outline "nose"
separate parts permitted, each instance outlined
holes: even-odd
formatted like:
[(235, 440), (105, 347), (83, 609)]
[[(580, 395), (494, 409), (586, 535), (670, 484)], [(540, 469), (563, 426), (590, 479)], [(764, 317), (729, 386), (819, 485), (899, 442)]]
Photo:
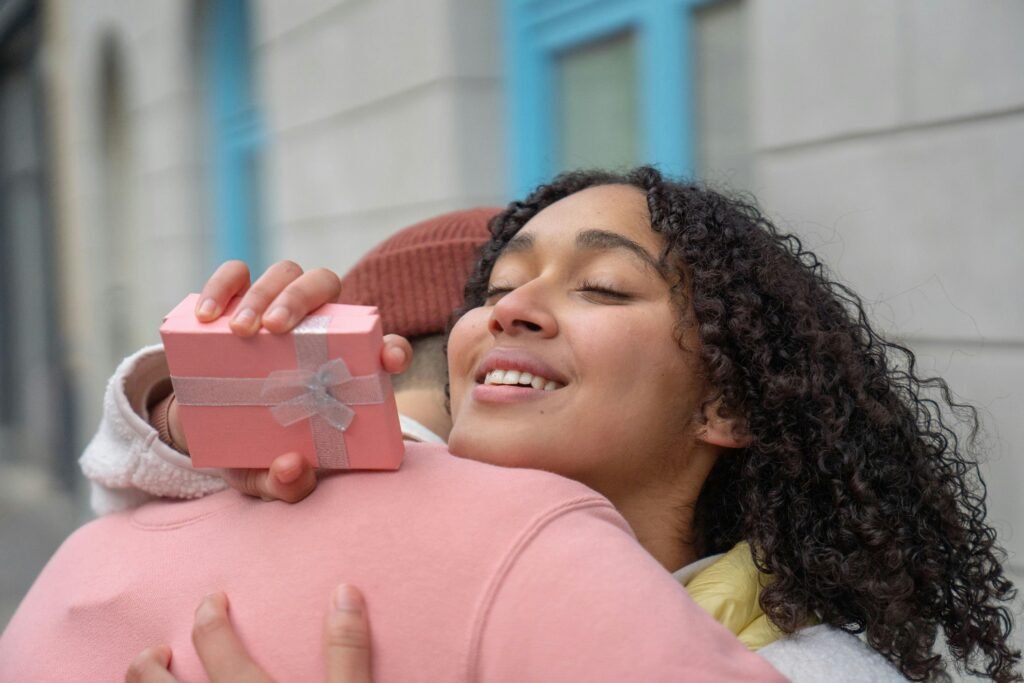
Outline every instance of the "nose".
[(527, 283), (502, 296), (493, 307), (488, 325), (489, 330), (494, 337), (502, 334), (513, 336), (528, 334), (534, 334), (544, 338), (549, 338), (557, 335), (558, 329), (556, 319), (535, 283)]

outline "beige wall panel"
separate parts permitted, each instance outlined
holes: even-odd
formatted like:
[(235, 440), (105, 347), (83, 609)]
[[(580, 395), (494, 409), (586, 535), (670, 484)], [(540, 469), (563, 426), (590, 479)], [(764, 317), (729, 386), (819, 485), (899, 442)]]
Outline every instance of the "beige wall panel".
[(1024, 230), (1020, 229), (1024, 206), (1019, 180), (1024, 177), (1024, 115), (1020, 115), (761, 154), (757, 194), (769, 211), (804, 236), (868, 301), (877, 302), (876, 313), (884, 327), (919, 337), (957, 339), (1024, 340), (1024, 309), (1015, 288), (1024, 273)]
[(501, 6), (504, 0), (448, 0), (448, 40), (451, 70), (464, 77), (501, 78), (503, 74), (501, 23)]
[(136, 151), (135, 162), (139, 176), (157, 178), (167, 171), (195, 164), (199, 146), (200, 125), (189, 97), (179, 94), (155, 104), (136, 110), (132, 116), (135, 135), (133, 140)]
[(927, 343), (909, 340), (919, 360), (921, 373), (944, 377), (958, 398), (978, 407), (984, 432), (981, 441), (986, 446), (987, 458), (982, 464), (983, 476), (988, 486), (990, 520), (999, 530), (1002, 544), (1011, 552), (1011, 561), (1019, 571), (1024, 572), (1024, 499), (1020, 494), (1024, 476), (1024, 421), (1020, 420), (1024, 412), (1024, 343), (1015, 345)]
[[(456, 191), (460, 197), (472, 198), (477, 202), (505, 204), (508, 200), (505, 190), (508, 186), (506, 179), (507, 164), (505, 160), (505, 130), (503, 112), (505, 94), (502, 83), (499, 79), (473, 80), (457, 85), (458, 94), (451, 114), (458, 162)], [(466, 205), (462, 204), (453, 208), (460, 208)]]
[(963, 0), (914, 0), (908, 16), (907, 34), (904, 43), (909, 54), (909, 66), (906, 90), (913, 118), (919, 120), (954, 117), (1024, 107), (1024, 3), (1017, 0), (988, 0), (982, 4)]
[(190, 3), (182, 1), (168, 5), (156, 2), (153, 6), (153, 12), (159, 21), (150, 26), (131, 25), (129, 50), (134, 54), (130, 68), (137, 70), (133, 103), (135, 108), (158, 108), (180, 96), (190, 89), (193, 79), (192, 71), (195, 67), (190, 52), (193, 42)]
[[(459, 170), (460, 150), (481, 142), (471, 139), (454, 126), (456, 111), (464, 105), (450, 83), (440, 83), (403, 101), (402, 105), (370, 109), (346, 119), (344, 125), (306, 127), (292, 133), (280, 133), (276, 140), (269, 181), (274, 225), (348, 214), (410, 203), (420, 203), (457, 196), (462, 192)], [(493, 181), (481, 181), (490, 188)]]
[(266, 43), (281, 39), (292, 33), (296, 33), (318, 25), (337, 23), (344, 20), (344, 15), (351, 11), (358, 11), (364, 6), (381, 0), (288, 0), (284, 2), (277, 0), (257, 0), (253, 3), (257, 10), (256, 33), (259, 43)]
[(755, 113), (754, 140), (756, 147), (774, 147), (855, 132), (889, 127), (899, 120), (901, 106), (900, 79), (901, 4), (890, 0), (844, 0), (840, 2), (821, 2), (817, 0), (777, 0), (751, 3), (752, 56)]
[(340, 14), (337, 20), (320, 22), (303, 29), (300, 35), (286, 36), (261, 48), (260, 62), (265, 82), (264, 96), (268, 105), (268, 126), (271, 131), (290, 131), (315, 122), (319, 125), (336, 125), (333, 117), (355, 110), (369, 109), (386, 98), (397, 108), (416, 92), (452, 75), (444, 16), (434, 2), (412, 3), (381, 0), (377, 2), (358, 2), (350, 11)]

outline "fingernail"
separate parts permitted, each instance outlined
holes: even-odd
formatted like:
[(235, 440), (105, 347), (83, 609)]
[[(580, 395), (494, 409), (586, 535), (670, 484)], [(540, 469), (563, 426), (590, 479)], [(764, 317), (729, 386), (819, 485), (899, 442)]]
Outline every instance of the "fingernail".
[(356, 592), (353, 587), (347, 584), (341, 584), (336, 589), (333, 596), (334, 608), (339, 611), (352, 612), (361, 612), (361, 603)]
[(210, 623), (214, 621), (218, 618), (218, 611), (217, 603), (218, 595), (214, 592), (204, 597), (197, 609), (195, 613), (195, 623), (200, 625)]
[(196, 312), (197, 316), (207, 318), (215, 315), (217, 306), (216, 302), (211, 298), (206, 298), (201, 303)]
[(289, 312), (284, 306), (277, 306), (264, 316), (264, 323), (270, 322), (276, 325), (287, 325), (291, 317)]
[(277, 472), (277, 479), (283, 484), (289, 484), (295, 481), (301, 472), (301, 463), (294, 463), (281, 468)]
[(251, 328), (254, 324), (256, 320), (256, 315), (254, 310), (250, 308), (245, 308), (238, 312), (233, 319), (234, 323), (240, 325), (245, 328)]

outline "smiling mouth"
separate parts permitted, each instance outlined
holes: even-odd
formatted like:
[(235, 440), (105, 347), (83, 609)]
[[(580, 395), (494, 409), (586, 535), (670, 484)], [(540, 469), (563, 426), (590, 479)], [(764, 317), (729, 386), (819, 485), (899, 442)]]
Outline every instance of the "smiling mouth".
[(487, 385), (499, 385), (529, 387), (537, 390), (552, 391), (562, 388), (564, 385), (556, 381), (525, 371), (495, 369), (488, 372), (480, 384)]

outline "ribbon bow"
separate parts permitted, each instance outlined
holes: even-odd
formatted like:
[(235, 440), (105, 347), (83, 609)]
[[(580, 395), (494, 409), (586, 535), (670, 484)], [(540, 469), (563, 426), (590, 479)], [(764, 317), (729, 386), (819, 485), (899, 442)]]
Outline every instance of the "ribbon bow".
[(270, 411), (277, 422), (283, 426), (291, 425), (314, 416), (318, 416), (339, 431), (344, 431), (351, 423), (356, 413), (345, 402), (345, 386), (355, 379), (343, 359), (339, 358), (324, 363), (314, 370), (304, 369), (275, 371), (269, 374), (260, 395), (271, 404)]

